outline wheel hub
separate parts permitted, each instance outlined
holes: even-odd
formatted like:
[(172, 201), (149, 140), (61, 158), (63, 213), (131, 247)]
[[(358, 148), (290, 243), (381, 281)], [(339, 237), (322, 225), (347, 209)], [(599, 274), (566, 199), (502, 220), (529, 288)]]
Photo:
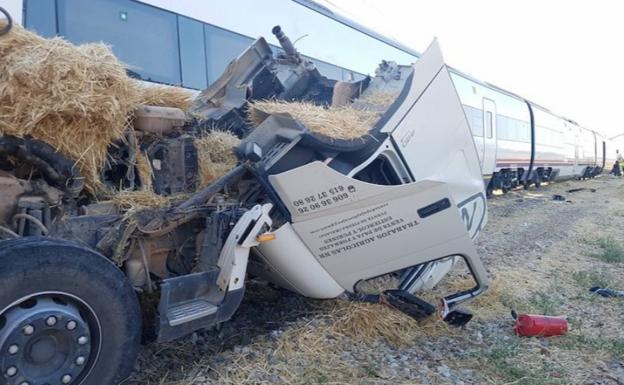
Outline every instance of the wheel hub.
[(84, 309), (79, 308), (80, 304), (72, 297), (59, 294), (43, 294), (28, 297), (0, 314), (0, 371), (6, 385), (78, 384), (88, 371), (97, 354), (98, 336), (98, 328), (90, 327), (89, 317), (83, 317)]

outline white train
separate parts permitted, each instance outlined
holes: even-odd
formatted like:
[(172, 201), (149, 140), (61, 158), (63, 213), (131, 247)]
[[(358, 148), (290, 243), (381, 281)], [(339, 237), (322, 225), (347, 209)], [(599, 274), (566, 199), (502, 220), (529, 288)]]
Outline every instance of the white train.
[[(146, 81), (176, 85), (197, 90), (204, 89), (220, 75), (230, 61), (236, 58), (257, 36), (266, 36), (274, 50), (280, 50), (278, 42), (270, 32), (272, 25), (279, 24), (292, 38), (298, 38), (297, 49), (313, 61), (323, 75), (336, 80), (358, 80), (370, 73), (382, 59), (407, 65), (419, 59), (420, 53), (353, 22), (310, 0), (213, 0), (209, 3), (193, 1), (153, 0), (147, 1), (119, 0), (7, 0), (5, 6), (15, 17), (16, 21), (45, 36), (60, 35), (74, 42), (103, 41), (111, 44), (116, 54), (130, 66), (135, 76)], [(616, 157), (616, 145), (597, 132), (583, 127), (519, 96), (471, 77), (453, 68), (452, 77), (470, 123), (489, 193), (495, 189), (507, 190), (520, 185), (527, 186), (562, 178), (589, 178), (601, 173), (605, 167), (610, 168)]]
[(570, 178), (591, 178), (601, 173), (606, 167), (610, 167), (616, 161), (616, 144), (597, 132), (580, 126), (572, 120), (556, 115), (544, 108), (521, 97), (453, 70), (452, 77), (471, 127), (477, 150), (479, 154), (484, 178), (488, 183), (488, 190), (499, 189), (505, 191), (519, 185), (528, 186), (532, 184), (539, 187), (542, 182)]

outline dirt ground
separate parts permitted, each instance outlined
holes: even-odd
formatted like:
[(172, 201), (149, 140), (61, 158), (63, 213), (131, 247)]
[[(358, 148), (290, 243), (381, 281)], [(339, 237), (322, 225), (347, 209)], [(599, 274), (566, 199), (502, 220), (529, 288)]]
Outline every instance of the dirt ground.
[[(288, 292), (272, 288), (261, 282), (250, 282), (244, 302), (232, 321), (224, 324), (217, 330), (201, 332), (170, 344), (149, 344), (143, 348), (133, 376), (127, 384), (207, 385), (304, 384), (360, 384), (364, 385), (399, 384), (508, 384), (531, 385), (543, 384), (624, 385), (624, 298), (604, 298), (588, 292), (591, 286), (601, 286), (624, 290), (624, 179), (602, 177), (594, 180), (562, 182), (527, 191), (515, 191), (489, 200), (489, 222), (476, 244), (492, 279), (490, 291), (466, 306), (475, 313), (475, 318), (465, 328), (453, 328), (434, 318), (419, 323), (383, 305), (367, 305), (334, 300), (326, 301), (309, 300)], [(511, 311), (566, 316), (571, 327), (567, 336), (547, 338), (520, 338), (513, 335)], [(445, 293), (469, 285), (468, 276), (457, 268), (435, 292)], [(555, 194), (565, 196), (564, 201), (552, 200)], [(576, 192), (566, 192), (574, 188), (584, 188)]]

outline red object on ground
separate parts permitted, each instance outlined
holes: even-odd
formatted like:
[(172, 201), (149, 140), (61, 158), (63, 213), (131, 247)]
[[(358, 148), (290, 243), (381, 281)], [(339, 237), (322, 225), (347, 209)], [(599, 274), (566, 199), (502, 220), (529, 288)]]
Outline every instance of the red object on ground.
[(568, 329), (568, 323), (566, 318), (549, 316), (525, 314), (519, 314), (516, 319), (516, 324), (512, 327), (515, 333), (520, 336), (540, 336), (547, 337), (567, 334)]

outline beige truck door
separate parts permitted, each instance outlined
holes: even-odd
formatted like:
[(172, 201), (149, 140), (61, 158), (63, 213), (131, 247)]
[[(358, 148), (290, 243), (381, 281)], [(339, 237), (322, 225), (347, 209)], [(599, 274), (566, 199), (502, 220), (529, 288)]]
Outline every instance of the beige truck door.
[(465, 257), (481, 286), (485, 287), (486, 282), (485, 273), (457, 207), (446, 183), (437, 181), (425, 180), (407, 184), (391, 186), (374, 185), (349, 178), (333, 170), (321, 162), (315, 162), (271, 177), (270, 181), (292, 215), (292, 227), (316, 259), (345, 290), (353, 291), (355, 284), (359, 281), (445, 257), (459, 255)]

